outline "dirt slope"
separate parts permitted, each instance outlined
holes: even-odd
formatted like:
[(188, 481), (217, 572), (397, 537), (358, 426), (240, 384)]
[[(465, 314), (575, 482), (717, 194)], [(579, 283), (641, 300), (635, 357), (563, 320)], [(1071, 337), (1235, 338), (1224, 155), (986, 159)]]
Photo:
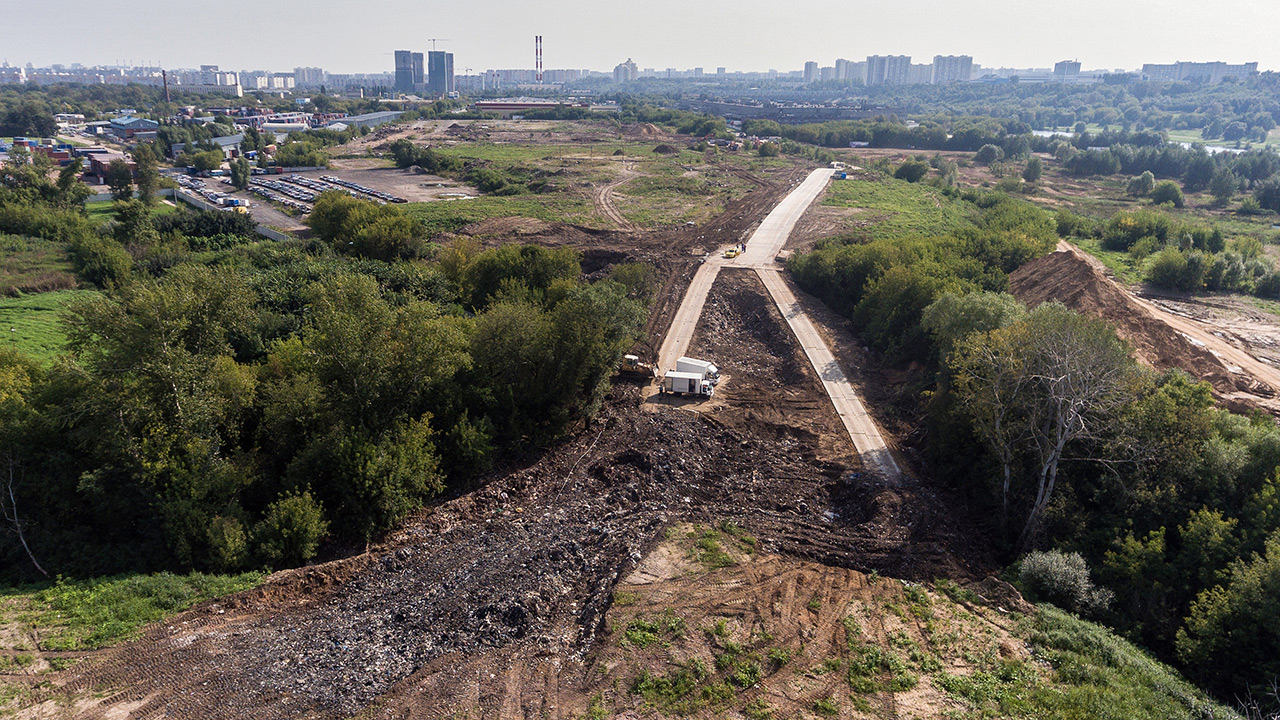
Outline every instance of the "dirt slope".
[(1118, 334), (1132, 345), (1140, 362), (1159, 369), (1180, 368), (1197, 378), (1210, 382), (1217, 397), (1231, 408), (1259, 408), (1280, 415), (1280, 404), (1276, 397), (1276, 388), (1280, 387), (1280, 372), (1224, 341), (1194, 321), (1171, 314), (1133, 295), (1104, 274), (1103, 269), (1077, 249), (1064, 243), (1061, 250), (1024, 265), (1010, 276), (1010, 287), (1015, 296), (1030, 307), (1049, 301), (1058, 301), (1076, 310), (1108, 320), (1115, 326)]

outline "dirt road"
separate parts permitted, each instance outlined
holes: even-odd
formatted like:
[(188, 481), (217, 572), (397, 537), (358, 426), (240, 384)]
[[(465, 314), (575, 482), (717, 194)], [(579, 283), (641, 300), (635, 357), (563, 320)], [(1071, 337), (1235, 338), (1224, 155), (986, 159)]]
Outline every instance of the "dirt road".
[[(1179, 334), (1191, 347), (1189, 351), (1200, 350), (1209, 352), (1237, 381), (1232, 383), (1214, 382), (1215, 388), (1226, 400), (1262, 408), (1274, 414), (1280, 414), (1280, 401), (1276, 396), (1280, 389), (1280, 370), (1230, 342), (1215, 325), (1170, 312), (1159, 305), (1139, 296), (1116, 284), (1131, 300), (1134, 304)], [(1058, 251), (1068, 252), (1085, 261), (1101, 276), (1105, 277), (1105, 267), (1097, 260), (1066, 241), (1060, 241)], [(1195, 367), (1183, 367), (1194, 375), (1200, 376)], [(1244, 382), (1245, 377), (1257, 382)]]
[(601, 187), (594, 195), (594, 204), (598, 212), (609, 218), (617, 225), (620, 230), (629, 231), (637, 230), (636, 226), (619, 211), (612, 196), (614, 190), (637, 176), (636, 172), (630, 169), (624, 160), (620, 176), (615, 180)]

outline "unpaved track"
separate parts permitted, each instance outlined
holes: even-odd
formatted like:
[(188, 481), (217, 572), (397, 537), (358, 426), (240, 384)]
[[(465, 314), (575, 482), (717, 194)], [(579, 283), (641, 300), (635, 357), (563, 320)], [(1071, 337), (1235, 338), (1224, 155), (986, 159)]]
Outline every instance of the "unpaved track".
[[(1136, 304), (1145, 309), (1195, 344), (1200, 345), (1215, 355), (1229, 370), (1246, 374), (1267, 385), (1274, 391), (1280, 391), (1280, 370), (1269, 364), (1258, 359), (1245, 350), (1234, 345), (1215, 334), (1213, 325), (1173, 313), (1125, 289)], [(1105, 267), (1097, 260), (1070, 243), (1061, 240), (1057, 250), (1073, 253), (1083, 259), (1105, 276)], [(1259, 398), (1257, 403), (1275, 411), (1273, 406), (1263, 398)]]
[(594, 197), (596, 209), (614, 222), (620, 230), (630, 231), (639, 229), (619, 211), (613, 200), (613, 191), (618, 187), (636, 177), (637, 173), (627, 167), (625, 161), (622, 166), (621, 174), (619, 178), (603, 186), (596, 192)]

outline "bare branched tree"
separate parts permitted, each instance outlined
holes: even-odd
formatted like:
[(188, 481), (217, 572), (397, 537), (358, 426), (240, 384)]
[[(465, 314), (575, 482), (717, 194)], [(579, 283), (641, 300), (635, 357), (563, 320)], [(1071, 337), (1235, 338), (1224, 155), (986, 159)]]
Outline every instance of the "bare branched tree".
[(1064, 455), (1071, 444), (1103, 439), (1124, 406), (1131, 398), (1134, 367), (1127, 347), (1104, 322), (1082, 316), (1055, 302), (1041, 305), (1024, 320), (992, 332), (972, 336), (958, 347), (952, 361), (956, 391), (976, 427), (1002, 465), (1002, 503), (1007, 523), (1013, 484), (1025, 475), (1027, 493), (1035, 495), (1018, 537), (1019, 552), (1030, 546), (1053, 497)]

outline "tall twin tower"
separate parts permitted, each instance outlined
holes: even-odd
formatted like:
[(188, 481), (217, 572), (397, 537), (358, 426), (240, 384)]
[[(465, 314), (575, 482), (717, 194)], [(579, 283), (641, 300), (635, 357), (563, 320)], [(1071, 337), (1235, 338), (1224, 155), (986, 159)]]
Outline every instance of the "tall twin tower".
[(395, 62), (395, 91), (407, 93), (424, 93), (431, 96), (442, 97), (455, 92), (455, 82), (453, 54), (442, 51), (431, 51), (426, 54), (427, 63), (424, 67), (424, 53), (398, 49), (394, 54)]

